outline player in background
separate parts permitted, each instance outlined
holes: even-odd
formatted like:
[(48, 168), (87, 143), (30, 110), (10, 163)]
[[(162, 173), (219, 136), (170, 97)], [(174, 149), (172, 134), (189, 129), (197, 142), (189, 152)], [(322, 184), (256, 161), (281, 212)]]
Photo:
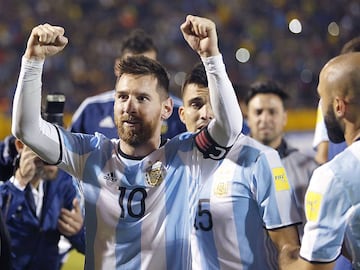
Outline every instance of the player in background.
[(289, 97), (283, 88), (276, 81), (270, 80), (257, 81), (250, 85), (250, 89), (246, 100), (248, 111), (248, 124), (250, 128), (250, 136), (261, 143), (277, 150), (287, 173), (287, 176), (295, 194), (296, 203), (302, 218), (302, 224), (298, 226), (300, 240), (303, 233), (303, 228), (306, 221), (304, 207), (304, 201), (305, 193), (309, 183), (313, 170), (319, 166), (313, 158), (303, 153), (288, 143), (284, 137), (284, 129), (287, 122), (287, 109), (286, 102)]

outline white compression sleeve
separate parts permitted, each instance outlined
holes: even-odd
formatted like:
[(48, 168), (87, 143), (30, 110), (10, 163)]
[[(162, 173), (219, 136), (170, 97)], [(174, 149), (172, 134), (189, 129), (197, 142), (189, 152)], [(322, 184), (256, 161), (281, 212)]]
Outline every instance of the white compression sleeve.
[(55, 127), (41, 118), (41, 79), (44, 61), (29, 60), (23, 57), (22, 62), (21, 69), (13, 103), (12, 126), (12, 133), (35, 152), (44, 160), (53, 164), (59, 161), (60, 154), (59, 136)]
[(207, 74), (208, 84), (210, 95), (210, 100), (215, 118), (209, 124), (209, 132), (212, 138), (221, 146), (231, 146), (241, 132), (243, 123), (243, 117), (231, 82), (226, 72), (225, 66), (223, 62), (222, 55), (218, 55), (202, 59)]

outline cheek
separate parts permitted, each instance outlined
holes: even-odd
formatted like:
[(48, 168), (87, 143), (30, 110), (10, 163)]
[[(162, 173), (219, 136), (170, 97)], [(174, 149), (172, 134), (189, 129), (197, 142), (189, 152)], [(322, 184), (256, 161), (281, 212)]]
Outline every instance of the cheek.
[(188, 121), (194, 122), (198, 120), (197, 119), (199, 118), (199, 112), (196, 110), (188, 110), (186, 113), (186, 117)]

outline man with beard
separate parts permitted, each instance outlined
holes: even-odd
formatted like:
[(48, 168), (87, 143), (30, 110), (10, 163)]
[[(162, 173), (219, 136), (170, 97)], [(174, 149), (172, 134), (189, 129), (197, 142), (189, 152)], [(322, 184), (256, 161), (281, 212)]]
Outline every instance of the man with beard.
[(305, 200), (307, 222), (302, 243), (300, 249), (288, 246), (283, 249), (282, 258), (282, 267), (287, 270), (296, 269), (333, 269), (335, 260), (339, 257), (341, 253), (351, 260), (354, 269), (360, 269), (360, 187), (359, 183), (360, 175), (360, 75), (360, 53), (356, 52), (338, 56), (329, 61), (322, 69), (319, 77), (318, 92), (321, 99), (321, 108), (324, 113), (324, 117), (329, 139), (335, 143), (339, 143), (345, 140), (348, 147), (327, 163), (316, 169), (312, 176)]
[(119, 76), (116, 83), (114, 113), (119, 139), (109, 139), (101, 134), (89, 135), (70, 132), (50, 124), (40, 117), (41, 77), (44, 59), (61, 51), (68, 42), (62, 27), (45, 24), (33, 28), (22, 61), (22, 65), (14, 101), (12, 132), (28, 145), (43, 159), (51, 164), (55, 164), (83, 182), (85, 203), (86, 246), (85, 269), (191, 269), (190, 234), (193, 223), (198, 189), (204, 179), (213, 172), (241, 132), (242, 124), (242, 116), (230, 81), (227, 75), (218, 46), (218, 42), (215, 23), (205, 18), (188, 15), (180, 28), (184, 38), (192, 49), (198, 53), (205, 67), (209, 83), (210, 98), (213, 106), (214, 118), (205, 129), (198, 133), (186, 133), (172, 139), (163, 145), (160, 138), (162, 121), (171, 115), (173, 104), (168, 92), (169, 82), (167, 72), (157, 61), (143, 56), (134, 56), (123, 59), (119, 65)]
[[(313, 147), (316, 151), (315, 159), (321, 164), (326, 162), (332, 159), (336, 155), (347, 147), (346, 142), (336, 143), (329, 141), (322, 113), (320, 103), (318, 105), (317, 112), (316, 123), (313, 142)], [(356, 37), (345, 43), (341, 50), (341, 54), (349, 53), (354, 52), (360, 52), (360, 37)], [(345, 266), (340, 266), (339, 270), (344, 270)]]
[(298, 226), (299, 235), (301, 240), (303, 232), (303, 228), (306, 221), (304, 207), (304, 196), (309, 183), (310, 178), (314, 170), (318, 165), (313, 158), (301, 152), (296, 148), (290, 145), (284, 138), (284, 128), (287, 122), (287, 113), (286, 102), (289, 97), (280, 84), (272, 80), (256, 81), (251, 85), (246, 100), (248, 110), (247, 115), (247, 120), (250, 130), (250, 136), (261, 143), (271, 147), (278, 151), (287, 174), (290, 183), (294, 191), (296, 203), (302, 218), (303, 224)]
[[(70, 129), (71, 132), (92, 134), (98, 131), (109, 138), (115, 138), (119, 135), (114, 120), (114, 89), (113, 89), (100, 94), (86, 98), (75, 112), (72, 119)], [(119, 53), (114, 62), (114, 74), (116, 78), (119, 76), (119, 69), (118, 65), (123, 58), (134, 55), (143, 55), (156, 60), (158, 55), (158, 50), (150, 36), (143, 29), (135, 29), (122, 39)], [(176, 111), (181, 104), (181, 100), (170, 93), (170, 96), (174, 103), (174, 111), (168, 119), (164, 119), (162, 125), (162, 135), (164, 139), (171, 138), (185, 131), (185, 127), (180, 120)]]

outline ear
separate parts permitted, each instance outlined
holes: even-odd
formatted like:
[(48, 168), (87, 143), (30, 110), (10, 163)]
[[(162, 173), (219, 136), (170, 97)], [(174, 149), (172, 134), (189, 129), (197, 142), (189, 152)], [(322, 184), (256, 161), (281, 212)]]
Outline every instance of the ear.
[(338, 117), (343, 117), (345, 115), (346, 109), (346, 102), (341, 98), (337, 96), (334, 100), (334, 105), (335, 115)]
[(185, 124), (186, 124), (185, 119), (185, 115), (184, 117), (185, 110), (184, 106), (180, 106), (178, 109), (178, 111), (179, 117), (182, 123)]
[(164, 120), (168, 119), (171, 115), (173, 111), (173, 101), (169, 96), (163, 103), (161, 114), (161, 119)]
[(22, 153), (21, 152), (24, 147), (24, 145), (19, 139), (15, 139), (15, 147), (18, 153)]

